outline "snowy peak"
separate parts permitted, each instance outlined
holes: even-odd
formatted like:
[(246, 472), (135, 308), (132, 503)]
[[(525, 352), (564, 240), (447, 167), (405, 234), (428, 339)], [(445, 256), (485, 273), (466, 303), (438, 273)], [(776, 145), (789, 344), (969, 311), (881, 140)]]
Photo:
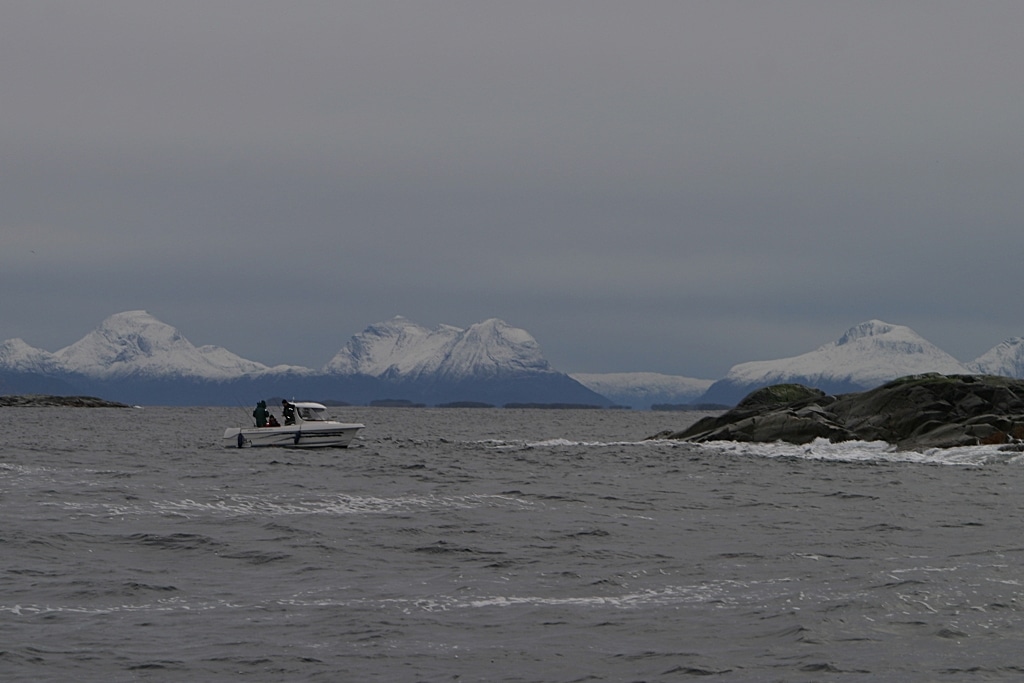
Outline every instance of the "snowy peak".
[(55, 356), (66, 370), (95, 378), (110, 379), (134, 376), (149, 377), (181, 377), (219, 379), (269, 370), (265, 365), (244, 359), (218, 347), (208, 346), (196, 348), (173, 327), (160, 321), (145, 311), (138, 310), (111, 315), (94, 330), (77, 342), (56, 352)]
[(15, 338), (0, 343), (0, 370), (48, 374), (60, 370), (60, 363), (54, 355), (47, 351), (30, 346), (20, 338)]
[(397, 316), (390, 321), (374, 324), (352, 338), (324, 368), (327, 373), (345, 375), (359, 374), (392, 379), (413, 379), (431, 376), (451, 380), (472, 377), (480, 378), (525, 372), (552, 372), (535, 339), (527, 332), (497, 319), (490, 319), (463, 329), (445, 324), (432, 330)]
[[(841, 346), (856, 342), (857, 340), (872, 337), (878, 337), (891, 334), (895, 331), (897, 331), (897, 327), (879, 320), (871, 320), (866, 322), (856, 325), (845, 332), (835, 343), (836, 346)], [(908, 332), (913, 333), (908, 328), (902, 327), (898, 329), (901, 334)]]
[(324, 368), (324, 372), (331, 374), (353, 375), (357, 374), (381, 377), (408, 374), (438, 355), (445, 346), (463, 330), (448, 326), (441, 326), (432, 331), (401, 316), (397, 316), (391, 320), (370, 325), (361, 333), (352, 337), (345, 347), (333, 357)]
[(443, 375), (457, 378), (467, 376), (491, 377), (509, 373), (543, 373), (552, 371), (548, 362), (543, 356), (538, 343), (526, 330), (513, 327), (498, 319), (491, 319), (473, 325), (455, 338), (438, 370)]
[(1021, 378), (1024, 378), (1024, 338), (1016, 337), (1004, 341), (967, 365), (975, 373)]
[(967, 367), (905, 326), (892, 325), (875, 319), (852, 327), (836, 341), (825, 345), (816, 350), (799, 356), (770, 361), (757, 361), (734, 366), (725, 378), (735, 383), (754, 384), (774, 383), (809, 379), (820, 382), (839, 382), (871, 387), (904, 375), (931, 372), (946, 374), (958, 374), (970, 372)]
[(834, 348), (847, 347), (850, 354), (876, 358), (886, 355), (911, 355), (918, 354), (924, 357), (939, 357), (959, 363), (920, 336), (908, 327), (889, 324), (878, 320), (872, 320), (855, 326), (842, 335), (838, 341), (821, 348), (836, 347)]

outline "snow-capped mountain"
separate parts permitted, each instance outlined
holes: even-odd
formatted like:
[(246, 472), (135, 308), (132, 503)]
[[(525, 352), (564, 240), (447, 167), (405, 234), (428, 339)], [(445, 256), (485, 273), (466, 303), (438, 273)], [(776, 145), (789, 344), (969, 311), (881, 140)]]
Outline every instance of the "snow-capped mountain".
[(543, 356), (539, 344), (528, 332), (497, 319), (489, 319), (464, 329), (444, 324), (432, 330), (399, 316), (389, 321), (371, 325), (351, 339), (323, 368), (324, 375), (350, 381), (373, 379), (377, 390), (420, 401), (437, 403), (471, 401), (495, 404), (518, 403), (572, 403), (607, 406), (608, 400), (565, 374), (554, 370)]
[(526, 330), (513, 327), (498, 319), (490, 319), (471, 326), (458, 336), (446, 351), (446, 355), (435, 371), (440, 376), (453, 380), (471, 377), (493, 377), (511, 374), (537, 373), (554, 373), (547, 360), (543, 357), (539, 344)]
[(498, 319), (490, 319), (463, 329), (447, 325), (431, 330), (400, 316), (388, 321), (372, 325), (351, 339), (324, 368), (325, 373), (344, 375), (365, 375), (389, 379), (419, 379), (427, 377), (455, 381), (472, 378), (476, 379), (523, 373), (552, 373), (549, 363), (543, 357), (538, 343), (527, 331), (513, 327)]
[(733, 366), (725, 378), (714, 383), (701, 398), (701, 402), (734, 404), (755, 388), (782, 383), (798, 383), (819, 388), (830, 393), (858, 391), (874, 387), (901, 376), (931, 372), (946, 374), (966, 374), (971, 372), (967, 366), (921, 337), (908, 327), (889, 324), (878, 320), (871, 320), (852, 327), (836, 341), (822, 346), (814, 351), (794, 357), (775, 360), (747, 362)]
[(0, 394), (22, 393), (27, 394), (39, 393), (65, 395), (76, 393), (73, 385), (62, 378), (61, 364), (52, 353), (30, 346), (19, 338), (8, 340), (0, 344)]
[(655, 404), (687, 404), (693, 402), (706, 392), (715, 380), (701, 379), (647, 372), (633, 372), (631, 373), (571, 373), (571, 377), (592, 390), (608, 398), (616, 404), (638, 409), (648, 409)]
[(986, 374), (1019, 378), (1024, 378), (1024, 338), (1016, 337), (1004, 341), (967, 365), (974, 373)]
[(61, 369), (61, 363), (52, 353), (31, 346), (19, 338), (15, 338), (0, 343), (0, 369), (14, 372), (47, 374), (57, 372)]
[(443, 325), (432, 331), (401, 316), (397, 316), (391, 320), (370, 325), (350, 340), (323, 368), (324, 373), (344, 375), (364, 375), (376, 377), (399, 377), (413, 375), (443, 355), (442, 349), (451, 343), (462, 330), (455, 327)]
[(179, 331), (141, 310), (113, 314), (79, 341), (53, 353), (32, 347), (19, 338), (0, 343), (0, 393), (87, 393), (129, 403), (213, 405), (235, 404), (246, 396), (306, 396), (360, 403), (387, 397), (431, 404), (471, 401), (495, 404), (532, 403), (618, 404), (646, 408), (655, 403), (735, 403), (752, 390), (769, 384), (796, 382), (834, 393), (865, 390), (904, 375), (931, 372), (946, 374), (977, 373), (1024, 377), (1024, 338), (1008, 339), (971, 363), (963, 364), (905, 327), (874, 320), (853, 327), (836, 341), (796, 357), (736, 364), (724, 379), (713, 381), (651, 373), (565, 374), (552, 369), (532, 334), (494, 318), (464, 329), (444, 324), (432, 330), (401, 317), (371, 325), (355, 336), (319, 371), (288, 365), (270, 367), (238, 356), (219, 346), (194, 346)]
[(272, 370), (268, 366), (242, 358), (220, 347), (212, 346), (196, 347), (173, 327), (160, 321), (145, 311), (137, 310), (115, 314), (107, 318), (97, 328), (75, 343), (57, 351), (54, 355), (65, 371), (96, 379), (119, 379), (129, 377), (206, 379), (211, 380), (224, 380), (244, 375), (265, 373)]
[(17, 338), (0, 344), (0, 393), (36, 392), (87, 393), (129, 403), (214, 405), (235, 404), (246, 396), (302, 396), (361, 403), (384, 398), (404, 399), (431, 404), (468, 401), (500, 405), (510, 403), (573, 403), (606, 406), (610, 401), (550, 367), (532, 335), (494, 318), (463, 329), (443, 325), (432, 331), (402, 318), (371, 326), (355, 337), (320, 371), (285, 365), (270, 367), (238, 356), (219, 346), (194, 346), (177, 330), (142, 310), (114, 314), (80, 340), (54, 353), (36, 349)]

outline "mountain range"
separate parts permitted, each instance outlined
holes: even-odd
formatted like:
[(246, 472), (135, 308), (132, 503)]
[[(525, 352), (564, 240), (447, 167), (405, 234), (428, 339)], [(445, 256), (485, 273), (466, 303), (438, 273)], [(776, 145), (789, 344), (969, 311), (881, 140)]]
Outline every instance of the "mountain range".
[(608, 406), (609, 400), (562, 373), (551, 368), (531, 334), (494, 318), (463, 329), (446, 325), (430, 330), (401, 317), (370, 326), (352, 339), (320, 370), (290, 365), (267, 366), (241, 357), (219, 346), (194, 346), (178, 330), (141, 310), (113, 314), (79, 341), (53, 353), (32, 347), (19, 338), (0, 343), (0, 393), (86, 393), (128, 403), (164, 405), (220, 405), (251, 402), (252, 397), (280, 396), (316, 398), (362, 404), (376, 400), (393, 399), (434, 404), (468, 402), (502, 405), (510, 403), (560, 403)]
[(462, 401), (498, 405), (514, 403), (613, 405), (647, 408), (656, 403), (708, 403), (733, 405), (754, 388), (793, 381), (834, 393), (866, 390), (903, 375), (933, 372), (944, 374), (980, 373), (1024, 378), (1024, 338), (1008, 339), (970, 363), (962, 363), (906, 327), (873, 320), (853, 326), (837, 340), (796, 357), (737, 364), (719, 381), (643, 372), (568, 375), (551, 367), (532, 334), (493, 318), (464, 329), (448, 325), (428, 329), (401, 316), (371, 325), (350, 339), (321, 369), (290, 365), (266, 366), (216, 346), (195, 346), (176, 329), (141, 310), (114, 314), (76, 343), (51, 353), (14, 338), (0, 344), (0, 394), (21, 393), (90, 394), (128, 403), (160, 405), (230, 405), (272, 396), (317, 398), (359, 404), (388, 398), (435, 405)]

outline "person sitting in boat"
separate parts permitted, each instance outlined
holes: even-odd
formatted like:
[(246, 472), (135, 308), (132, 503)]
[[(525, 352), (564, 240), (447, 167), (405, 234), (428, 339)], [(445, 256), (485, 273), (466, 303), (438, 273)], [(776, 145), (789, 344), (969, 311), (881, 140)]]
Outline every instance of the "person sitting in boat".
[(280, 425), (275, 416), (271, 413), (268, 414), (267, 425), (269, 427), (279, 427)]
[(289, 403), (286, 399), (282, 399), (282, 410), (285, 426), (295, 424), (295, 408), (293, 404)]
[(253, 415), (257, 429), (267, 426), (267, 418), (269, 414), (265, 401), (262, 400), (257, 403), (255, 410), (253, 411)]

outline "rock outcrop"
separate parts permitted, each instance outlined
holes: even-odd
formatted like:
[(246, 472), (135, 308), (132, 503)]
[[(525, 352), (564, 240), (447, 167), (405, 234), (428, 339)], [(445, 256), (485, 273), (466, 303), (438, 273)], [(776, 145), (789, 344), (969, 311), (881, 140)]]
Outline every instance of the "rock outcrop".
[(852, 440), (885, 441), (902, 450), (918, 450), (987, 444), (1003, 444), (1009, 450), (1024, 450), (1024, 380), (986, 375), (943, 375), (931, 373), (904, 377), (864, 392), (836, 395), (829, 395), (820, 390), (796, 384), (774, 385), (751, 393), (733, 409), (721, 415), (704, 418), (685, 430), (663, 432), (653, 437), (703, 442), (722, 440), (746, 442), (784, 442), (802, 444), (821, 438), (836, 442)]
[(64, 396), (33, 394), (31, 395), (0, 395), (0, 407), (103, 407), (126, 408), (131, 407), (125, 404), (88, 396)]

